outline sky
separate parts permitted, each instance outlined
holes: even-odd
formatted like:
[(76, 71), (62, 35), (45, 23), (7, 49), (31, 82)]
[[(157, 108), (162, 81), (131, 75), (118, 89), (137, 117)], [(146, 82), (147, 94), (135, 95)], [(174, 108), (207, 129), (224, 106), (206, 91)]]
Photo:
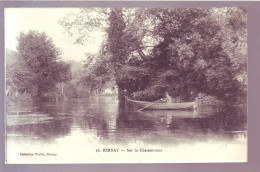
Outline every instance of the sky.
[(13, 50), (16, 50), (17, 38), (20, 32), (26, 33), (30, 30), (37, 30), (40, 32), (45, 32), (48, 36), (52, 38), (54, 43), (56, 47), (60, 48), (62, 52), (61, 57), (64, 61), (70, 60), (74, 60), (79, 62), (86, 59), (85, 53), (93, 53), (91, 54), (97, 53), (100, 47), (102, 40), (102, 38), (98, 32), (94, 33), (96, 38), (95, 38), (94, 42), (86, 43), (83, 45), (74, 44), (76, 39), (76, 38), (71, 37), (67, 34), (65, 30), (58, 22), (61, 18), (72, 12), (76, 12), (80, 9), (72, 8), (5, 8), (5, 48)]

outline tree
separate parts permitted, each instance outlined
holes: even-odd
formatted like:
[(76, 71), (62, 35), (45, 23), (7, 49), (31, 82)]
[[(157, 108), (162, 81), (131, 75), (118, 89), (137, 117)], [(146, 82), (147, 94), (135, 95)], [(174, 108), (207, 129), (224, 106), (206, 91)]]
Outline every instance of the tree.
[(109, 20), (109, 26), (106, 31), (107, 31), (108, 36), (107, 43), (107, 49), (108, 51), (111, 55), (111, 60), (115, 76), (115, 80), (118, 87), (119, 99), (124, 99), (123, 89), (121, 85), (121, 82), (119, 78), (121, 74), (121, 70), (124, 65), (126, 61), (128, 56), (127, 51), (128, 48), (126, 42), (123, 38), (125, 34), (124, 29), (126, 28), (125, 23), (123, 17), (122, 9), (120, 9), (114, 8), (116, 9), (112, 9), (109, 15), (108, 22)]
[[(114, 72), (112, 64), (109, 56), (105, 56), (102, 54), (98, 54), (100, 55), (89, 58), (90, 60), (88, 64), (87, 62), (84, 66), (83, 74), (80, 79), (80, 83), (86, 86), (90, 91), (91, 92), (98, 90), (100, 90), (105, 83), (113, 79), (113, 74)], [(94, 57), (94, 62), (91, 62), (91, 61)]]
[(10, 97), (15, 96), (16, 99), (18, 95), (18, 93), (25, 93), (27, 89), (32, 89), (32, 83), (31, 85), (32, 79), (34, 77), (29, 77), (34, 75), (34, 73), (30, 73), (30, 71), (28, 70), (26, 65), (24, 61), (22, 61), (18, 60), (18, 53), (14, 51), (6, 49), (6, 58), (5, 56), (6, 61), (6, 77), (5, 75), (6, 81), (6, 95)]
[[(245, 9), (235, 8), (180, 8), (128, 9), (125, 8), (121, 9), (107, 9), (102, 11), (103, 18), (90, 19), (90, 16), (86, 17), (86, 21), (92, 29), (95, 27), (99, 27), (101, 23), (107, 23), (102, 26), (107, 36), (100, 57), (106, 58), (105, 62), (113, 69), (112, 74), (120, 90), (126, 90), (128, 95), (137, 99), (150, 100), (155, 100), (164, 96), (165, 91), (169, 92), (172, 97), (179, 98), (183, 101), (191, 101), (200, 93), (211, 95), (223, 100), (227, 100), (236, 99), (241, 89), (245, 90), (246, 80), (246, 13)], [(87, 13), (78, 13), (78, 18), (72, 22), (63, 22), (64, 27), (69, 31), (73, 31), (75, 21), (84, 21)], [(81, 33), (81, 40), (86, 40), (88, 32), (84, 32), (87, 28), (81, 25), (76, 25), (77, 30)], [(97, 76), (93, 72), (92, 78), (88, 81), (97, 79), (99, 75), (97, 69)], [(94, 61), (99, 69), (98, 65), (105, 65), (99, 60)], [(238, 82), (243, 79), (243, 84)]]
[[(149, 67), (154, 73), (154, 77), (144, 91), (138, 92), (138, 97), (148, 97), (144, 95), (149, 91), (151, 99), (156, 96), (151, 94), (153, 91), (155, 95), (159, 93), (151, 90), (159, 90), (156, 86), (160, 88), (160, 90), (169, 91), (173, 97), (179, 97), (184, 101), (192, 100), (200, 92), (215, 96), (221, 99), (225, 99), (236, 98), (236, 96), (239, 91), (239, 86), (237, 80), (234, 79), (236, 75), (232, 67), (232, 62), (229, 55), (223, 47), (223, 43), (226, 39), (221, 32), (226, 26), (216, 22), (216, 17), (211, 9), (192, 8), (190, 9), (150, 9), (150, 11), (157, 19), (159, 21), (153, 34), (162, 39), (157, 46), (153, 49), (153, 58), (150, 60)], [(219, 9), (217, 11), (223, 11), (226, 9)], [(234, 47), (229, 50), (233, 51)]]
[[(217, 14), (220, 15), (222, 20), (219, 21), (221, 25), (225, 25), (228, 27), (223, 27), (221, 31), (221, 33), (225, 38), (223, 41), (223, 45), (222, 43), (223, 50), (227, 55), (230, 60), (232, 73), (234, 73), (234, 77), (233, 79), (238, 82), (239, 90), (238, 95), (239, 93), (241, 97), (245, 99), (247, 92), (247, 83), (248, 79), (247, 72), (247, 21), (246, 8), (226, 8), (226, 10), (224, 14)], [(221, 17), (224, 16), (226, 17)]]
[[(125, 80), (121, 75), (126, 72), (124, 67), (130, 58), (134, 58), (136, 52), (139, 59), (140, 58), (144, 58), (145, 54), (142, 50), (144, 49), (143, 40), (146, 35), (147, 35), (148, 31), (144, 29), (142, 32), (136, 32), (138, 27), (144, 24), (144, 17), (141, 21), (142, 16), (147, 14), (142, 10), (116, 8), (104, 9), (94, 8), (96, 9), (81, 9), (79, 13), (73, 15), (69, 15), (64, 18), (60, 22), (69, 33), (71, 35), (76, 32), (79, 36), (75, 42), (81, 44), (87, 41), (92, 30), (98, 30), (106, 33), (103, 40), (105, 40), (100, 53), (96, 56), (88, 56), (85, 75), (83, 78), (85, 84), (91, 87), (91, 89), (97, 89), (108, 80), (106, 78), (114, 79), (118, 87), (119, 96), (121, 99), (123, 90), (128, 89), (125, 85)], [(135, 24), (131, 21), (137, 21), (136, 19), (140, 19)], [(131, 15), (137, 11), (138, 15)], [(101, 76), (100, 71), (105, 72)], [(98, 14), (95, 17), (91, 14)], [(104, 77), (107, 73), (109, 77)], [(103, 66), (97, 67), (100, 65), (105, 65)], [(150, 24), (146, 24), (147, 27)], [(138, 68), (132, 68), (132, 70)], [(110, 68), (110, 70), (106, 69)]]
[[(35, 100), (48, 99), (51, 94), (48, 93), (56, 90), (57, 83), (64, 82), (70, 79), (71, 76), (70, 71), (70, 67), (59, 59), (60, 52), (58, 48), (56, 48), (51, 39), (44, 33), (40, 33), (37, 31), (30, 31), (26, 34), (22, 32), (18, 38), (18, 42), (17, 51), (18, 49), (17, 57), (19, 62), (24, 62), (25, 67), (29, 74), (22, 82), (30, 83), (22, 90), (31, 94), (31, 95)], [(15, 83), (19, 85), (19, 82)], [(20, 86), (17, 87), (21, 88)]]

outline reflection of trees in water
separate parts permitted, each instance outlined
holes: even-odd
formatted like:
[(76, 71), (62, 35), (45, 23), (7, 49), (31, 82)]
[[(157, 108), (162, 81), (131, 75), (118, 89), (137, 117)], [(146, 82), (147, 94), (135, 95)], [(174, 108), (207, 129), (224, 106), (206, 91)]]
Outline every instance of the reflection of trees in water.
[(201, 110), (197, 116), (191, 111), (187, 112), (183, 111), (148, 111), (136, 112), (116, 106), (116, 104), (108, 99), (101, 98), (94, 100), (74, 100), (66, 101), (54, 104), (47, 104), (39, 105), (35, 111), (50, 115), (53, 119), (49, 120), (48, 123), (42, 123), (11, 126), (7, 126), (7, 133), (11, 135), (14, 134), (25, 136), (34, 137), (48, 141), (54, 140), (55, 138), (62, 137), (69, 135), (72, 127), (79, 128), (87, 134), (95, 134), (101, 141), (108, 142), (128, 143), (132, 141), (142, 141), (146, 143), (175, 144), (201, 139), (204, 140), (218, 137), (231, 139), (237, 135), (237, 133), (232, 131), (242, 131), (246, 130), (246, 120), (245, 109), (241, 110), (229, 107), (224, 108), (220, 111), (214, 112), (215, 111), (202, 112)]
[(209, 115), (208, 115), (204, 118), (172, 118), (172, 121), (170, 125), (170, 128), (173, 133), (177, 134), (182, 137), (186, 137), (190, 139), (200, 139), (212, 137), (216, 136), (217, 137), (223, 137), (232, 139), (232, 138), (236, 137), (237, 133), (238, 132), (242, 132), (247, 130), (246, 126), (247, 120), (246, 113), (245, 109), (243, 110), (232, 107), (223, 107), (222, 111), (216, 112), (210, 112), (215, 114)]
[(81, 129), (82, 129), (82, 131), (87, 133), (91, 132), (95, 132), (97, 136), (97, 137), (104, 138), (108, 138), (109, 136), (109, 127), (107, 121), (103, 118), (99, 116), (101, 115), (95, 114), (91, 115), (79, 116), (74, 117), (74, 121), (77, 126)]
[[(28, 136), (29, 137), (38, 139), (42, 139), (45, 141), (51, 141), (59, 137), (63, 137), (69, 135), (71, 131), (71, 127), (73, 123), (73, 119), (71, 117), (69, 113), (72, 108), (74, 107), (76, 102), (71, 103), (71, 100), (70, 102), (64, 101), (60, 101), (62, 102), (39, 102), (35, 103), (29, 107), (28, 105), (29, 112), (24, 113), (22, 112), (18, 114), (23, 115), (25, 116), (33, 113), (38, 114), (45, 114), (52, 118), (54, 118), (47, 121), (43, 121), (39, 123), (19, 125), (7, 126), (7, 131), (8, 135), (13, 134), (20, 135), (24, 137)], [(18, 107), (17, 111), (22, 110)], [(30, 120), (32, 121), (35, 119), (31, 118)]]
[(115, 125), (113, 121), (115, 121), (117, 113), (117, 109), (116, 109), (118, 105), (117, 102), (113, 101), (114, 99), (113, 97), (99, 96), (93, 96), (81, 105), (81, 109), (76, 109), (72, 112), (74, 123), (76, 126), (80, 128), (83, 132), (88, 133), (94, 133), (100, 138), (104, 139), (108, 139), (109, 138), (111, 134), (111, 130), (114, 130), (114, 125)]
[(122, 109), (117, 119), (116, 137), (120, 140), (126, 139), (131, 141), (136, 140), (143, 141), (147, 143), (160, 143), (167, 144), (189, 142), (192, 140), (202, 140), (219, 138), (226, 139), (231, 139), (235, 137), (240, 133), (236, 131), (246, 131), (246, 115), (245, 109), (243, 110), (232, 107), (222, 107), (222, 111), (207, 111), (211, 114), (197, 114), (197, 116), (194, 116), (193, 112), (187, 113), (182, 112), (184, 111), (179, 111), (183, 115), (187, 115), (185, 116), (178, 115), (178, 111), (155, 111), (131, 112), (132, 111), (124, 112)]
[(42, 139), (45, 141), (51, 141), (59, 137), (63, 137), (69, 134), (70, 132), (71, 126), (73, 122), (73, 120), (68, 118), (66, 119), (56, 119), (52, 120), (49, 122), (45, 123), (31, 124), (21, 125), (11, 126), (7, 126), (7, 133), (10, 134), (15, 134), (23, 136), (35, 137), (41, 139)]
[(110, 100), (113, 98), (101, 97), (94, 97), (89, 99), (74, 99), (66, 100), (58, 102), (39, 102), (35, 103), (32, 107), (28, 107), (29, 111), (24, 114), (20, 113), (16, 115), (26, 115), (30, 113), (48, 114), (49, 117), (54, 118), (45, 123), (40, 123), (12, 126), (8, 126), (8, 134), (15, 134), (23, 136), (38, 137), (47, 140), (54, 139), (52, 138), (68, 135), (71, 131), (71, 127), (80, 128), (83, 132), (94, 133), (101, 138), (109, 138), (112, 129), (115, 128), (115, 122), (117, 113), (117, 109), (114, 108), (114, 105), (119, 106)]
[(50, 102), (39, 102), (35, 104), (35, 111), (41, 112), (55, 116), (69, 113), (70, 111), (76, 107), (79, 107), (80, 102), (79, 101), (75, 99), (75, 100), (64, 101)]
[(117, 131), (124, 130), (128, 130), (129, 128), (134, 129), (141, 131), (148, 130), (153, 130), (154, 128), (154, 121), (152, 119), (141, 114), (141, 115), (137, 113), (120, 113), (117, 119)]
[(120, 111), (120, 112), (117, 119), (116, 132), (116, 139), (122, 142), (142, 141), (148, 143), (153, 143), (160, 142), (166, 139), (161, 139), (164, 137), (163, 132), (165, 131), (165, 127), (167, 127), (166, 123), (159, 118), (155, 118), (147, 115), (143, 113), (127, 111)]

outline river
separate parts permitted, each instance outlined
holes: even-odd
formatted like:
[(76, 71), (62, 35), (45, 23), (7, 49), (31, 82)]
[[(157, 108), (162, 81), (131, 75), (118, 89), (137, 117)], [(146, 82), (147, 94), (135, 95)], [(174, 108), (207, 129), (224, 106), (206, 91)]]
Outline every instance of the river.
[(39, 103), (35, 105), (7, 106), (6, 111), (6, 155), (7, 163), (88, 163), (111, 162), (222, 162), (247, 161), (247, 117), (246, 108), (224, 107), (199, 107), (197, 111), (188, 111), (146, 110), (139, 112), (122, 110), (116, 97), (110, 96), (94, 96), (84, 99), (71, 99), (58, 102)]

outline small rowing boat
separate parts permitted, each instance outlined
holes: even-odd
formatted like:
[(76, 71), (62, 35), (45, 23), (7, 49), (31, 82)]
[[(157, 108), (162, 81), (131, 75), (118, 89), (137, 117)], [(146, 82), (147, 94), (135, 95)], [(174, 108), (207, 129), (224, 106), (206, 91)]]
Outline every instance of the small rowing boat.
[(126, 100), (134, 105), (139, 107), (143, 109), (147, 109), (162, 110), (177, 110), (192, 109), (196, 108), (196, 103), (194, 102), (190, 102), (174, 103), (161, 103), (157, 101), (155, 102), (148, 102), (144, 101), (132, 100), (127, 98)]

